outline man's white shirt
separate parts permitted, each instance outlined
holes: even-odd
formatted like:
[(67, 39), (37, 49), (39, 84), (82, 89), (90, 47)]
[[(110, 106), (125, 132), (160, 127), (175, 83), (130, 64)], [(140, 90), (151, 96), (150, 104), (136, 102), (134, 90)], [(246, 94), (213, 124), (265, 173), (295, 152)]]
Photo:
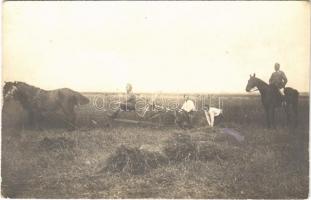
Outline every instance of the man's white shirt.
[(192, 100), (188, 100), (186, 101), (185, 101), (181, 109), (187, 112), (194, 111), (196, 111), (196, 109), (193, 101)]
[(209, 111), (204, 111), (205, 113), (208, 124), (212, 127), (214, 126), (214, 118), (215, 116), (219, 116), (222, 112), (222, 109), (214, 108), (215, 107), (211, 107), (210, 106)]
[(215, 107), (210, 107), (209, 111), (208, 111), (210, 115), (217, 116), (218, 116), (222, 113), (222, 109), (214, 108)]

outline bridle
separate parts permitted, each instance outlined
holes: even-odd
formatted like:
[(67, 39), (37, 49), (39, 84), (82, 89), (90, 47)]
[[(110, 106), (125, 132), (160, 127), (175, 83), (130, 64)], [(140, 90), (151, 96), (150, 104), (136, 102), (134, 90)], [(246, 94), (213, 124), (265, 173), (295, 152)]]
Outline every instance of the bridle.
[(13, 88), (11, 89), (5, 94), (4, 98), (8, 98), (9, 96), (13, 96), (17, 89), (18, 89), (15, 85), (11, 87)]

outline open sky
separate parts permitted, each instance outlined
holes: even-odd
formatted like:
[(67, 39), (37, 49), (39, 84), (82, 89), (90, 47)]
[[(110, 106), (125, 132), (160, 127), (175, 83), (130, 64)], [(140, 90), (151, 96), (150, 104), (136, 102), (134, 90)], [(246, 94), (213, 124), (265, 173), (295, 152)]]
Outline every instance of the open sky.
[(86, 2), (30, 2), (6, 1), (3, 5), (3, 50), (2, 77), (4, 81), (23, 81), (45, 89), (68, 87), (78, 91), (123, 91), (127, 82), (132, 83), (135, 92), (216, 92), (243, 93), (250, 73), (256, 73), (257, 76), (267, 82), (274, 69), (274, 63), (278, 61), (289, 80), (288, 85), (302, 91), (309, 91), (310, 41), (310, 5), (309, 1), (262, 2), (258, 1), (208, 2), (197, 1), (177, 2), (123, 2)]

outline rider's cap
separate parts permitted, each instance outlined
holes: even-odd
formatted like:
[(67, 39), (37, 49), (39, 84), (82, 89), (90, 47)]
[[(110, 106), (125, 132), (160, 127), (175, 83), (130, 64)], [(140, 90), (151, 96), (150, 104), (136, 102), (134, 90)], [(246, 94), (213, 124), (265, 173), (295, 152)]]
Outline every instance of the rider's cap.
[(279, 63), (275, 63), (275, 66), (274, 66), (277, 71), (280, 67), (280, 64)]

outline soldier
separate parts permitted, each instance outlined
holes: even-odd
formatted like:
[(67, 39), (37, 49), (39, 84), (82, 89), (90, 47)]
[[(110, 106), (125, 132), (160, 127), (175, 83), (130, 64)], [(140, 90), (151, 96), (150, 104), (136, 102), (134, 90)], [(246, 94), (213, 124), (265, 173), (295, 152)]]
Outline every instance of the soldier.
[(275, 72), (273, 72), (269, 80), (269, 84), (275, 85), (277, 89), (278, 89), (281, 94), (281, 98), (282, 106), (285, 106), (286, 104), (284, 97), (284, 91), (285, 85), (286, 85), (288, 81), (286, 76), (284, 72), (280, 70), (280, 65), (279, 63), (275, 63), (274, 69), (275, 67)]
[(284, 92), (281, 89), (285, 88), (286, 83), (287, 85), (287, 81), (288, 81), (284, 72), (280, 70), (280, 65), (279, 63), (275, 63), (274, 69), (275, 67), (275, 72), (273, 72), (269, 80), (269, 84), (272, 84), (276, 86), (280, 91), (284, 96)]

